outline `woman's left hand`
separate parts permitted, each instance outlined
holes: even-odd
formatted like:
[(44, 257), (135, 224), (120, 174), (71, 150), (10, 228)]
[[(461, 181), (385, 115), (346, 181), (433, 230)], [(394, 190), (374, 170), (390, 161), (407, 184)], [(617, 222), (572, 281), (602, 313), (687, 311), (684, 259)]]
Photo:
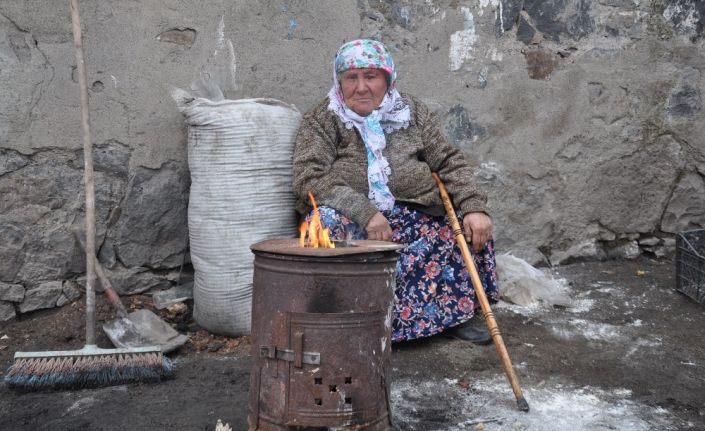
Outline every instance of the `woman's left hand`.
[(472, 212), (467, 214), (463, 218), (463, 229), (466, 241), (472, 245), (475, 252), (479, 252), (492, 237), (492, 223), (490, 217), (483, 212)]

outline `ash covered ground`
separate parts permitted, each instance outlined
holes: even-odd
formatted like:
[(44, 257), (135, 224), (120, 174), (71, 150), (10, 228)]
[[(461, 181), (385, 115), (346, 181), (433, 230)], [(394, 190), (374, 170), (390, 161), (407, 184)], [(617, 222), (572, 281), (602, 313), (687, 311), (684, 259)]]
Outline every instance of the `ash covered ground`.
[[(401, 430), (437, 431), (470, 430), (705, 430), (705, 308), (676, 291), (673, 260), (641, 258), (635, 260), (576, 263), (551, 270), (553, 276), (566, 281), (572, 301), (570, 307), (559, 308), (542, 305), (523, 307), (502, 302), (492, 306), (531, 411), (527, 413), (519, 412), (493, 346), (478, 346), (442, 337), (395, 345), (392, 360), (391, 406), (396, 427)], [(177, 366), (176, 379), (151, 385), (127, 385), (75, 391), (19, 393), (0, 386), (0, 430), (156, 430), (213, 430), (218, 419), (230, 424), (233, 430), (246, 430), (250, 346), (247, 338), (217, 337), (197, 329), (182, 310), (162, 316), (191, 336), (190, 342), (170, 356)], [(68, 350), (81, 347), (84, 334), (83, 307), (80, 300), (59, 310), (40, 312), (0, 326), (0, 366), (6, 371), (15, 351)], [(110, 319), (113, 313), (99, 297), (98, 320)], [(131, 298), (133, 308), (145, 306), (149, 300)], [(98, 344), (108, 348), (110, 343), (102, 336)]]

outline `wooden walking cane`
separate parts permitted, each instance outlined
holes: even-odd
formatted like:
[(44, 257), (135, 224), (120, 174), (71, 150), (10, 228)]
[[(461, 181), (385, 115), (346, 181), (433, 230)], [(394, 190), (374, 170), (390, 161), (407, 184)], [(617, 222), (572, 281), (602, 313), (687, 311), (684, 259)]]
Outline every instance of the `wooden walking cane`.
[(516, 398), (519, 410), (524, 411), (529, 411), (529, 406), (524, 397), (516, 375), (492, 311), (464, 236), (451, 201), (444, 184), (435, 171), (432, 175), (439, 189), (457, 244), (460, 249), (466, 268), (470, 274), (472, 282), (477, 298), (480, 303), (486, 323), (503, 367)]

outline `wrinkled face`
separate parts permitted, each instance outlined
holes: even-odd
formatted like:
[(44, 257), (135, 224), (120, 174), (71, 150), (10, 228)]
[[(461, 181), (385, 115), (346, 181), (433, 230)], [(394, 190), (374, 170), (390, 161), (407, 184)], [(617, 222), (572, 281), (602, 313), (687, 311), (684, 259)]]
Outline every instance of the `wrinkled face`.
[(377, 69), (350, 69), (342, 73), (339, 78), (345, 104), (352, 110), (359, 115), (366, 116), (379, 107), (384, 97), (387, 90), (387, 77), (384, 71)]

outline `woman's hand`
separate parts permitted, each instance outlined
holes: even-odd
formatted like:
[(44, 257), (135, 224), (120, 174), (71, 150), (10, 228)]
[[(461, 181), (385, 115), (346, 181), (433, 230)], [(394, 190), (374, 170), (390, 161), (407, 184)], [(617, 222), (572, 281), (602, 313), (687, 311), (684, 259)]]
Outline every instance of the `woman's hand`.
[(479, 252), (492, 237), (492, 222), (488, 215), (483, 212), (472, 212), (467, 214), (463, 218), (463, 230), (467, 242), (472, 244), (475, 252)]
[(367, 234), (367, 238), (371, 240), (377, 240), (390, 241), (392, 236), (392, 231), (390, 226), (387, 220), (381, 212), (377, 212), (370, 220), (365, 228)]

